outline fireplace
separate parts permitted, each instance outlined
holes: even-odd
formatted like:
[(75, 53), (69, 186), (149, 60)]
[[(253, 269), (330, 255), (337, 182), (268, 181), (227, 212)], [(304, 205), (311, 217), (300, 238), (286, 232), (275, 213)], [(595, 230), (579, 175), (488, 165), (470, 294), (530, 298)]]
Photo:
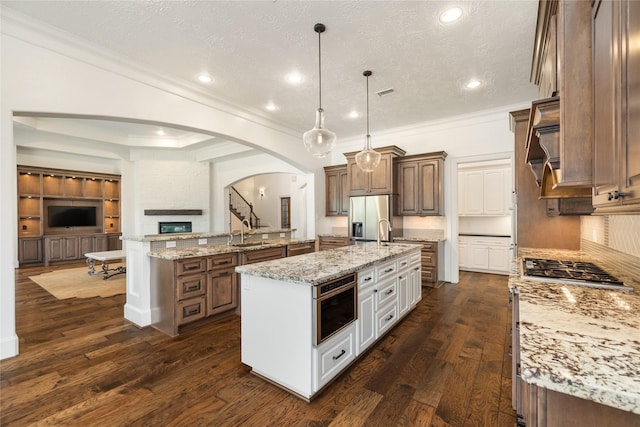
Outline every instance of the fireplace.
[(159, 234), (182, 233), (188, 233), (192, 232), (192, 222), (159, 222), (158, 225)]

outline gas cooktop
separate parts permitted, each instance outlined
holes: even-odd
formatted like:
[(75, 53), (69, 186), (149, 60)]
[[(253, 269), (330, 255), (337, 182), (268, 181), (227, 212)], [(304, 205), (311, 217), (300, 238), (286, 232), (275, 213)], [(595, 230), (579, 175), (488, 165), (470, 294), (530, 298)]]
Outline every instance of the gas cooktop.
[(596, 265), (590, 262), (556, 260), (532, 258), (523, 258), (523, 273), (522, 278), (532, 280), (537, 280), (549, 282), (587, 286), (606, 289), (629, 290), (633, 290), (633, 288), (625, 285), (621, 280), (605, 271)]

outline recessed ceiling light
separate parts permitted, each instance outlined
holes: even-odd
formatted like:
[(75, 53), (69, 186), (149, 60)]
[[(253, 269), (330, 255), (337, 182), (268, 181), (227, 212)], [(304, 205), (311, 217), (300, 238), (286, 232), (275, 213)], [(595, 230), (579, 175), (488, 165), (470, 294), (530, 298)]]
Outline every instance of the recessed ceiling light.
[(477, 80), (471, 80), (465, 84), (465, 87), (469, 89), (473, 89), (478, 88), (481, 84), (481, 82)]
[(205, 73), (198, 75), (198, 80), (203, 83), (210, 83), (212, 80), (211, 76)]
[(361, 115), (356, 111), (351, 111), (349, 114), (349, 118), (353, 118), (354, 119), (359, 117)]
[(450, 23), (454, 21), (455, 21), (461, 17), (463, 12), (461, 8), (459, 7), (454, 7), (449, 9), (448, 9), (441, 14), (439, 18), (440, 22), (443, 23)]
[(302, 77), (299, 73), (295, 72), (293, 72), (288, 75), (287, 76), (287, 81), (293, 84), (298, 84), (302, 82)]
[(156, 134), (160, 136), (164, 136), (165, 134), (164, 130), (160, 129), (161, 130), (157, 130), (156, 133)]
[(276, 105), (272, 104), (274, 103), (270, 103), (266, 105), (265, 108), (270, 111), (275, 111), (277, 109)]

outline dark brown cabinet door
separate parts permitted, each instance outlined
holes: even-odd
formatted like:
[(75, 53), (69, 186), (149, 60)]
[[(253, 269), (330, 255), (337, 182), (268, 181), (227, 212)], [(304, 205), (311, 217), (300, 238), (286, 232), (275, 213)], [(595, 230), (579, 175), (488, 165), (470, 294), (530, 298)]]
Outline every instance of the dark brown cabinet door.
[(339, 172), (339, 192), (340, 204), (339, 215), (347, 216), (349, 211), (349, 185), (347, 169), (345, 168)]
[(440, 187), (441, 183), (438, 161), (434, 160), (435, 161), (422, 162), (418, 164), (419, 169), (420, 207), (420, 211), (422, 215), (441, 215), (442, 213), (441, 208), (443, 195), (442, 190)]
[(208, 310), (207, 315), (212, 315), (224, 312), (237, 307), (237, 284), (235, 270), (223, 270), (209, 273), (207, 296), (208, 294)]
[(418, 198), (419, 194), (418, 188), (419, 174), (418, 162), (411, 162), (409, 163), (402, 163), (398, 165), (398, 181), (399, 189), (398, 202), (399, 200), (398, 213), (401, 215), (419, 215), (418, 203), (419, 204)]
[(18, 250), (19, 256), (19, 261), (20, 265), (24, 264), (35, 263), (41, 263), (43, 259), (42, 242), (42, 238), (18, 238), (19, 246)]

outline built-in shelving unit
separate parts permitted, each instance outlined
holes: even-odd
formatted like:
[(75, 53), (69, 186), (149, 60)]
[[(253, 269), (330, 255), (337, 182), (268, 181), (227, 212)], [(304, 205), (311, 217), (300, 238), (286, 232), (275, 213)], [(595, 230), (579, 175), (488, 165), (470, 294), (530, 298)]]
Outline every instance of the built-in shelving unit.
[[(35, 167), (19, 165), (17, 169), (18, 199), (18, 218), (19, 260), (20, 264), (47, 263), (51, 260), (63, 260), (82, 259), (85, 252), (92, 251), (118, 249), (122, 247), (119, 237), (121, 231), (120, 216), (120, 175), (104, 174), (88, 172)], [(54, 229), (48, 226), (47, 209), (49, 205), (93, 206), (97, 217), (95, 226), (83, 227), (58, 227)], [(48, 249), (58, 247), (56, 239), (65, 238), (65, 248), (78, 247), (82, 251), (68, 251), (67, 256), (59, 254), (50, 254)]]

